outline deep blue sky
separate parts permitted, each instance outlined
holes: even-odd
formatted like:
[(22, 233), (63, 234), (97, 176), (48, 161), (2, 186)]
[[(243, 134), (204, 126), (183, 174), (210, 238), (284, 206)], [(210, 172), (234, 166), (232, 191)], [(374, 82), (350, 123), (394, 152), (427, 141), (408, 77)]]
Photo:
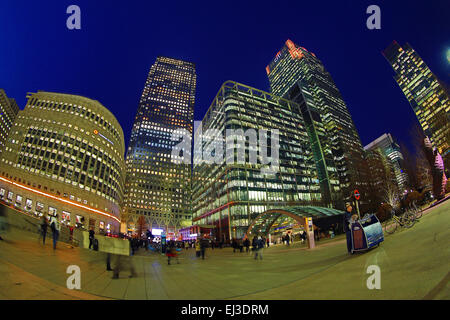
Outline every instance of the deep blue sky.
[[(415, 115), (393, 78), (393, 71), (380, 52), (394, 39), (401, 44), (409, 42), (436, 75), (450, 84), (450, 64), (446, 59), (446, 52), (450, 45), (450, 0), (406, 1), (360, 1), (356, 0), (318, 1), (141, 1), (135, 0), (121, 1), (77, 0), (39, 1), (1, 0), (0, 5), (0, 88), (4, 88), (8, 96), (15, 98), (23, 110), (26, 93), (41, 90), (83, 95), (99, 101), (114, 113), (121, 124), (128, 142), (138, 103), (149, 69), (159, 54), (196, 63), (198, 80), (195, 113), (195, 120), (201, 120), (223, 81), (232, 80), (269, 91), (265, 67), (288, 38), (315, 53), (332, 75), (348, 106), (364, 145), (386, 132), (390, 132), (398, 140), (407, 142), (410, 128), (416, 123)], [(82, 17), (82, 28), (79, 32), (66, 29), (66, 8), (72, 4), (80, 5)], [(366, 7), (371, 4), (380, 5), (382, 14), (382, 29), (371, 31), (366, 28)]]

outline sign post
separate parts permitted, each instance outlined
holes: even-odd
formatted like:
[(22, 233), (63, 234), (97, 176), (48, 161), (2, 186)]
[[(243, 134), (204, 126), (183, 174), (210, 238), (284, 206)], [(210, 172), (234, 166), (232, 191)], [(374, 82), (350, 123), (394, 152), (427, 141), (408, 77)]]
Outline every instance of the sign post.
[(314, 235), (313, 222), (311, 217), (305, 217), (305, 231), (307, 235), (308, 243), (308, 248), (311, 249), (315, 247)]
[(361, 219), (359, 208), (360, 193), (359, 192), (356, 188), (354, 191), (354, 196), (356, 204), (357, 211), (359, 219)]

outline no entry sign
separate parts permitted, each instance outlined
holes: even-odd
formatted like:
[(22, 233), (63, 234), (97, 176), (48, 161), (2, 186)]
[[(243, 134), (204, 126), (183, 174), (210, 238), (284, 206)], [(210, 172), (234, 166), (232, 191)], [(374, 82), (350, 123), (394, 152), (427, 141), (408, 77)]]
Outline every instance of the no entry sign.
[(358, 190), (356, 190), (358, 189), (354, 190), (354, 196), (356, 200), (360, 200), (360, 194)]

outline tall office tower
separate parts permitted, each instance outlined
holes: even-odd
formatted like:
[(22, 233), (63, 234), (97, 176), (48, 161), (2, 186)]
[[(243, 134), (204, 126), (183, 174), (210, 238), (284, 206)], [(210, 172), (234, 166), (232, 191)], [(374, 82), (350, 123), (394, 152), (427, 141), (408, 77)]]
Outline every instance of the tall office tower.
[(396, 195), (398, 190), (396, 186), (396, 178), (393, 165), (389, 159), (380, 148), (373, 148), (375, 149), (370, 149), (365, 152), (367, 165), (370, 171), (367, 181), (368, 182), (366, 200), (364, 204), (365, 210), (372, 212), (376, 212), (382, 202), (386, 202), (392, 195)]
[[(241, 238), (257, 215), (270, 209), (285, 206), (296, 206), (312, 204), (323, 205), (318, 176), (307, 131), (306, 124), (296, 103), (265, 92), (229, 80), (223, 84), (209, 109), (203, 119), (201, 129), (197, 129), (195, 136), (193, 187), (193, 224), (199, 226), (212, 226), (217, 241), (229, 242), (233, 238)], [(271, 163), (276, 170), (263, 170), (269, 163), (260, 159), (263, 154), (276, 158), (276, 148), (280, 159)], [(235, 140), (241, 146), (245, 144), (245, 150), (235, 148)], [(214, 162), (204, 159), (214, 153)], [(270, 139), (264, 135), (258, 135), (265, 130)], [(258, 136), (257, 146), (252, 141)], [(277, 128), (279, 140), (274, 137)], [(252, 161), (252, 153), (255, 161), (257, 153), (258, 162)]]
[(408, 178), (407, 174), (403, 171), (403, 165), (404, 159), (399, 146), (392, 138), (391, 134), (384, 134), (378, 138), (364, 147), (366, 151), (379, 149), (388, 159), (393, 168), (397, 187), (402, 190), (407, 186)]
[(309, 119), (305, 111), (309, 110), (316, 124), (321, 123), (324, 129), (324, 135), (318, 139), (321, 143), (321, 152), (317, 148), (315, 157), (319, 172), (322, 172), (321, 181), (329, 180), (327, 183), (323, 182), (321, 186), (329, 184), (331, 191), (334, 187), (335, 174), (333, 168), (337, 168), (339, 181), (343, 196), (347, 197), (350, 191), (356, 187), (364, 187), (366, 174), (357, 168), (363, 168), (364, 153), (358, 133), (344, 101), (331, 76), (325, 69), (321, 61), (311, 52), (295, 44), (291, 40), (287, 40), (284, 46), (266, 68), (267, 73), (272, 93), (292, 100), (304, 106), (302, 110), (305, 118)]
[(39, 216), (46, 214), (52, 215), (57, 214), (64, 224), (87, 229), (93, 228), (98, 232), (109, 232), (118, 233), (123, 202), (123, 188), (125, 172), (124, 156), (125, 146), (122, 128), (113, 114), (97, 101), (80, 96), (40, 91), (36, 93), (29, 93), (25, 109), (19, 112), (9, 135), (0, 160), (0, 199), (10, 203), (16, 207)]
[(11, 98), (8, 98), (4, 90), (0, 88), (0, 156), (5, 145), (7, 137), (9, 133), (17, 115), (19, 111), (19, 108), (15, 100)]
[(383, 54), (396, 73), (394, 77), (400, 87), (408, 100), (416, 115), (426, 135), (429, 136), (433, 144), (439, 151), (443, 157), (450, 157), (450, 97), (444, 85), (440, 84), (438, 80), (418, 54), (417, 54), (408, 43), (402, 47), (395, 41), (384, 50)]
[(192, 134), (196, 84), (195, 64), (189, 62), (165, 57), (158, 57), (150, 70), (139, 104), (126, 157), (127, 176), (126, 181), (125, 213), (128, 224), (128, 229), (135, 232), (144, 221), (147, 228), (161, 228), (166, 231), (169, 238), (178, 229), (191, 223), (190, 196), (191, 166), (182, 162), (182, 157), (191, 157), (187, 153), (178, 159), (172, 158), (172, 149), (180, 142), (171, 140), (173, 131), (183, 129)]

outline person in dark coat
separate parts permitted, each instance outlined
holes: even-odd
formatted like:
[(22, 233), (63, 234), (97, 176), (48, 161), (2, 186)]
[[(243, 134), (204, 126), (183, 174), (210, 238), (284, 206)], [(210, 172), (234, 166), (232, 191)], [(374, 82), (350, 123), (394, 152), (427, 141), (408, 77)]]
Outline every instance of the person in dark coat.
[(236, 239), (233, 238), (232, 242), (233, 252), (234, 254), (238, 246), (237, 243)]
[(255, 243), (256, 247), (255, 248), (255, 260), (257, 260), (259, 256), (262, 261), (262, 251), (264, 247), (264, 242), (262, 238), (260, 237), (259, 236)]
[(349, 225), (351, 221), (353, 213), (353, 209), (350, 203), (346, 203), (346, 210), (344, 216), (343, 223), (344, 231), (346, 234), (347, 243), (347, 247), (348, 253), (352, 253), (352, 245), (351, 230)]
[(89, 232), (89, 248), (90, 250), (92, 246), (94, 241), (95, 231), (91, 228)]
[(244, 241), (244, 246), (246, 247), (246, 251), (248, 254), (249, 250), (250, 244), (250, 241), (247, 237)]
[(205, 253), (206, 249), (208, 246), (208, 240), (206, 239), (202, 239), (200, 242), (201, 255), (203, 260), (205, 259)]
[(48, 225), (47, 216), (45, 215), (42, 216), (41, 225), (41, 233), (43, 240), (43, 245), (45, 245), (46, 236), (48, 228)]
[(255, 251), (257, 250), (257, 240), (258, 240), (256, 236), (255, 236), (252, 241), (252, 250)]

